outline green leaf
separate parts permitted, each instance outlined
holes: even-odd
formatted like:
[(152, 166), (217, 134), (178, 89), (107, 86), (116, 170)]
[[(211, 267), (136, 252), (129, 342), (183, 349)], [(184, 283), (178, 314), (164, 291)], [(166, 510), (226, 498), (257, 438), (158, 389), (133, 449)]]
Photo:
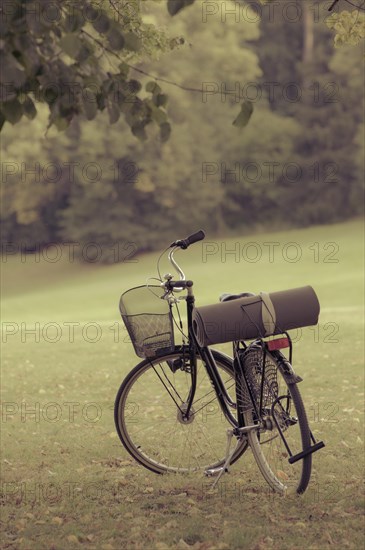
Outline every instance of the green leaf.
[(71, 33), (79, 30), (83, 27), (85, 23), (85, 19), (80, 12), (78, 12), (74, 9), (72, 14), (68, 14), (65, 19), (64, 26), (65, 32), (67, 33)]
[(167, 142), (171, 134), (171, 127), (170, 123), (166, 122), (160, 125), (160, 137), (162, 142)]
[(98, 105), (96, 96), (93, 91), (89, 89), (85, 89), (83, 95), (82, 94), (83, 100), (83, 109), (87, 120), (92, 120), (96, 117), (98, 109)]
[(166, 94), (158, 94), (154, 96), (153, 100), (154, 104), (158, 107), (163, 107), (167, 105), (168, 97)]
[(70, 124), (70, 120), (67, 118), (61, 116), (57, 116), (54, 120), (53, 123), (59, 131), (63, 131), (67, 129), (68, 128)]
[(167, 122), (167, 116), (166, 112), (156, 107), (152, 101), (148, 101), (147, 104), (151, 111), (151, 117), (160, 127), (163, 123)]
[(131, 51), (137, 52), (141, 49), (142, 45), (142, 41), (141, 40), (136, 34), (129, 32), (124, 34), (124, 48)]
[(132, 79), (128, 81), (127, 85), (128, 91), (132, 94), (136, 94), (142, 89), (142, 85), (139, 80), (134, 79)]
[(154, 81), (151, 81), (147, 83), (145, 87), (147, 92), (154, 94), (160, 94), (161, 90), (162, 91), (159, 85)]
[(120, 116), (120, 110), (118, 106), (115, 102), (111, 103), (108, 103), (107, 108), (109, 116), (109, 120), (110, 124), (114, 124), (115, 123), (119, 120)]
[(108, 32), (110, 28), (111, 24), (108, 18), (104, 13), (100, 12), (99, 11), (100, 14), (98, 18), (93, 21), (93, 26), (98, 33), (104, 34)]
[(241, 111), (235, 120), (234, 119), (233, 126), (234, 126), (238, 128), (242, 128), (246, 126), (248, 123), (253, 113), (254, 108), (252, 102), (247, 100), (242, 103), (241, 107)]
[(104, 110), (106, 105), (105, 100), (105, 98), (103, 94), (102, 93), (98, 93), (96, 97), (97, 99), (97, 106), (100, 111), (102, 111)]
[(126, 79), (129, 73), (130, 67), (124, 62), (123, 62), (119, 64), (119, 69), (120, 73), (119, 73), (124, 80)]
[(1, 110), (7, 121), (14, 125), (20, 120), (23, 114), (23, 107), (20, 102), (16, 98), (14, 100), (1, 104)]
[(36, 117), (37, 113), (37, 111), (33, 101), (32, 100), (28, 95), (23, 103), (23, 110), (25, 115), (31, 120), (32, 120)]
[(85, 4), (87, 5), (83, 6), (83, 10), (82, 12), (84, 17), (88, 22), (93, 23), (99, 16), (99, 11), (96, 9), (90, 4)]
[(52, 105), (54, 104), (59, 97), (61, 92), (60, 92), (59, 88), (58, 88), (51, 86), (48, 87), (49, 84), (53, 84), (51, 82), (47, 82), (45, 81), (43, 86), (41, 88), (42, 93), (42, 97), (47, 104)]
[(47, 6), (46, 9), (46, 17), (42, 16), (37, 18), (38, 20), (41, 19), (43, 25), (50, 27), (54, 27), (56, 22), (58, 22), (60, 13), (59, 11), (59, 7), (53, 3), (50, 2)]
[(123, 36), (117, 29), (113, 28), (108, 32), (107, 36), (109, 43), (110, 47), (115, 50), (119, 50), (123, 49), (125, 42), (125, 40)]
[(133, 124), (131, 129), (134, 136), (135, 135), (139, 140), (144, 141), (148, 140), (147, 139), (147, 135), (145, 129), (146, 122), (138, 121)]
[(60, 40), (59, 44), (63, 51), (72, 58), (76, 59), (80, 51), (83, 44), (81, 40), (78, 35), (73, 33), (68, 33)]
[(176, 15), (176, 14), (184, 8), (194, 3), (195, 0), (168, 0), (168, 6), (167, 4), (169, 14), (172, 16)]
[(6, 53), (0, 52), (0, 63), (2, 70), (2, 74), (1, 79), (3, 84), (12, 85), (17, 88), (23, 85), (26, 80), (26, 74), (22, 66), (16, 59), (13, 55)]
[(78, 63), (82, 63), (87, 60), (92, 52), (91, 47), (90, 45), (87, 45), (83, 43), (77, 55), (77, 57), (76, 59)]

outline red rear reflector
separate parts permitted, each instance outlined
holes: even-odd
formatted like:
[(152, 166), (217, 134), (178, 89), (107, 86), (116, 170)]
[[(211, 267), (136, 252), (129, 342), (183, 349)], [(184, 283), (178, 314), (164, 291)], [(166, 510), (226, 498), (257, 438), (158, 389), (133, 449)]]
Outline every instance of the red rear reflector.
[(269, 351), (272, 351), (280, 349), (290, 347), (289, 340), (286, 336), (285, 338), (281, 338), (269, 341), (266, 342)]

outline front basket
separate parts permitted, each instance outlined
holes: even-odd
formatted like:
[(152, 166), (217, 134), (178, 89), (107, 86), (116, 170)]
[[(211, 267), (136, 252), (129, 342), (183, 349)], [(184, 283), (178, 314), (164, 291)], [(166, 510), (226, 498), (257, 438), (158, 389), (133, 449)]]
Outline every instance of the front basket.
[(171, 351), (174, 349), (174, 343), (173, 320), (170, 305), (166, 300), (162, 300), (164, 289), (159, 286), (141, 286), (130, 289), (121, 295), (119, 307), (122, 317), (137, 355), (142, 358), (152, 358)]

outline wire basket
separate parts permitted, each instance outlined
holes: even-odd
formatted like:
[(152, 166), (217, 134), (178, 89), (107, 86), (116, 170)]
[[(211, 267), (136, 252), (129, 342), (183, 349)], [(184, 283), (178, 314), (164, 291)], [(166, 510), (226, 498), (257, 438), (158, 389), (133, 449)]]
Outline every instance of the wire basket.
[(171, 351), (174, 349), (174, 340), (173, 321), (170, 304), (166, 301), (161, 299), (164, 293), (164, 289), (159, 286), (144, 286), (135, 287), (122, 294), (119, 306), (122, 317), (137, 355), (142, 358), (152, 358)]

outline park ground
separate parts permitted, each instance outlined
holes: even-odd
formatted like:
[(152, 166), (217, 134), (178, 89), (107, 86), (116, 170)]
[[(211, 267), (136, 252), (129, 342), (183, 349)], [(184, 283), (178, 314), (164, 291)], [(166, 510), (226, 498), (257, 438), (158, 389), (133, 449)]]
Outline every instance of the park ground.
[[(68, 549), (228, 550), (362, 548), (364, 533), (363, 470), (364, 442), (363, 419), (364, 388), (363, 375), (363, 310), (364, 250), (362, 222), (357, 220), (346, 223), (222, 240), (208, 239), (178, 254), (187, 277), (193, 279), (199, 304), (213, 303), (223, 291), (271, 291), (312, 284), (322, 305), (319, 326), (296, 331), (293, 365), (303, 379), (300, 387), (314, 435), (326, 442), (326, 447), (314, 455), (313, 478), (305, 495), (281, 497), (271, 493), (259, 473), (249, 452), (245, 454), (212, 492), (211, 481), (200, 476), (157, 476), (136, 464), (120, 444), (113, 424), (113, 402), (121, 381), (137, 361), (117, 310), (120, 293), (154, 275), (158, 254), (136, 255), (133, 260), (109, 266), (77, 263), (64, 248), (57, 262), (49, 249), (49, 257), (12, 255), (2, 258), (2, 330), (1, 543), (1, 549), (63, 550)], [(165, 243), (179, 236), (168, 235)]]

